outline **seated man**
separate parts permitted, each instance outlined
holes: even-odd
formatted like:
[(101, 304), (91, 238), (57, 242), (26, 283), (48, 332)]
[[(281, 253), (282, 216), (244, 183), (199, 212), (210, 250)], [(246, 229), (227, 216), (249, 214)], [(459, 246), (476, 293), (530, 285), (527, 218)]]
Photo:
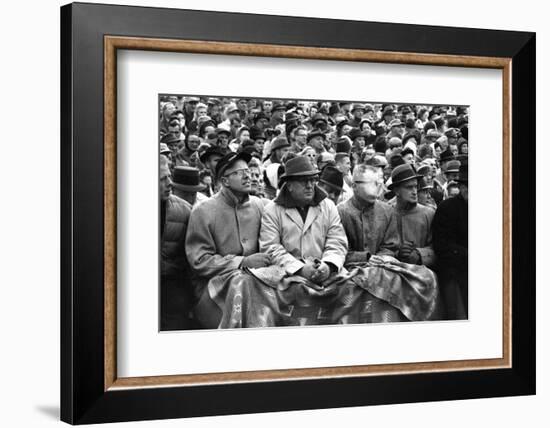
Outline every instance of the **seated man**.
[(321, 172), (319, 180), (319, 186), (326, 192), (329, 199), (332, 200), (335, 205), (337, 205), (340, 199), (343, 190), (344, 182), (344, 178), (342, 172), (334, 166), (327, 165)]
[(160, 204), (160, 236), (161, 270), (160, 305), (160, 330), (178, 330), (190, 328), (189, 312), (191, 308), (191, 292), (190, 287), (186, 287), (184, 282), (189, 270), (185, 252), (185, 238), (191, 210), (191, 205), (173, 194), (172, 189), (173, 184), (169, 167), (169, 160), (164, 156), (160, 154), (160, 180), (159, 184)]
[(198, 205), (191, 213), (186, 241), (186, 250), (189, 263), (197, 277), (194, 283), (194, 293), (199, 302), (195, 310), (195, 316), (203, 327), (212, 328), (218, 327), (220, 313), (209, 297), (207, 285), (211, 279), (243, 269), (267, 266), (270, 262), (270, 256), (258, 252), (258, 237), (264, 205), (258, 197), (248, 196), (251, 188), (248, 164), (251, 158), (248, 153), (228, 153), (216, 165), (216, 175), (221, 186), (221, 190), (211, 198)]
[(441, 281), (443, 298), (445, 302), (447, 319), (468, 319), (468, 164), (461, 164), (459, 171), (459, 176), (455, 179), (459, 184), (460, 193), (455, 197), (443, 201), (437, 209), (433, 222), (433, 232), (434, 248), (438, 258), (438, 271)]
[(348, 272), (343, 266), (349, 244), (337, 209), (317, 183), (319, 171), (304, 157), (298, 157), (287, 161), (285, 173), (280, 177), (283, 183), (278, 197), (267, 205), (263, 214), (259, 240), (260, 250), (271, 255), (274, 266), (268, 274), (259, 275), (257, 270), (252, 273), (273, 288), (269, 298), (264, 299), (278, 325), (295, 325), (381, 322), (428, 319), (432, 316), (434, 304), (434, 280), (432, 272), (425, 268), (410, 269), (392, 257), (376, 259), (374, 264), (365, 262)]
[(399, 249), (396, 256), (401, 261), (410, 264), (424, 265), (430, 268), (435, 265), (435, 255), (432, 246), (431, 224), (434, 216), (434, 209), (418, 204), (418, 179), (422, 177), (416, 173), (411, 165), (405, 164), (397, 167), (391, 172), (392, 183), (387, 187), (395, 193), (394, 208), (392, 219), (397, 230), (399, 241)]
[(360, 164), (355, 169), (353, 173), (353, 197), (346, 202), (339, 204), (337, 208), (348, 239), (349, 249), (346, 259), (346, 263), (363, 263), (368, 261), (373, 254), (395, 255), (399, 243), (395, 223), (391, 221), (393, 208), (386, 203), (378, 200), (383, 182), (376, 167)]
[(320, 283), (328, 278), (330, 274), (339, 272), (344, 263), (347, 250), (347, 239), (335, 205), (327, 199), (327, 194), (317, 186), (319, 172), (306, 157), (300, 156), (287, 161), (285, 173), (279, 178), (283, 183), (278, 197), (266, 206), (260, 233), (260, 250), (270, 255), (274, 263), (282, 267), (290, 275), (299, 275), (315, 283)]

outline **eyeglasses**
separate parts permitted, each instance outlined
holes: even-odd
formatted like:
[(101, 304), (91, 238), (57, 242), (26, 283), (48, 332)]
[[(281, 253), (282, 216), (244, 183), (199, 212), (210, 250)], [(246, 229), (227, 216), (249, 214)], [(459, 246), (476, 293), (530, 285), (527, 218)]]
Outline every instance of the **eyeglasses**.
[(305, 178), (297, 178), (293, 180), (302, 184), (305, 185), (309, 184), (314, 185), (318, 183), (319, 179), (318, 177), (309, 177)]
[(224, 174), (224, 177), (227, 177), (231, 175), (236, 174), (241, 178), (245, 176), (250, 176), (251, 174), (251, 170), (248, 168), (243, 168), (231, 172), (227, 174)]

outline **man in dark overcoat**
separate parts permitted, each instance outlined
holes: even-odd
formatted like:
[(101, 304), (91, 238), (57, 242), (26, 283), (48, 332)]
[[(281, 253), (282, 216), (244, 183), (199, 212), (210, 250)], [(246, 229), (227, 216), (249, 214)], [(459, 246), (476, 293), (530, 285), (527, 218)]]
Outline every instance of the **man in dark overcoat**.
[(454, 180), (459, 183), (460, 194), (455, 197), (444, 200), (437, 208), (432, 225), (433, 245), (438, 261), (438, 270), (442, 292), (445, 303), (448, 319), (468, 319), (468, 167), (467, 163), (461, 165), (459, 171), (459, 177)]

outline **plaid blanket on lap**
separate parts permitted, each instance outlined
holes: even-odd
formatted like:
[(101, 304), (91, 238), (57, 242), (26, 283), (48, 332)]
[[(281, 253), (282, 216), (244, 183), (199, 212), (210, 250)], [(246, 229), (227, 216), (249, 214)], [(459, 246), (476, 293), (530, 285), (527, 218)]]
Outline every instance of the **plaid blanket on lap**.
[(239, 270), (213, 278), (208, 284), (208, 293), (213, 302), (220, 308), (222, 313), (218, 328), (318, 325), (372, 323), (404, 321), (420, 321), (437, 319), (439, 315), (439, 294), (435, 274), (425, 266), (409, 265), (392, 258), (382, 265), (372, 266), (368, 264), (349, 266), (349, 270), (333, 276), (319, 286), (299, 276), (286, 276), (284, 270), (277, 266), (255, 269)]

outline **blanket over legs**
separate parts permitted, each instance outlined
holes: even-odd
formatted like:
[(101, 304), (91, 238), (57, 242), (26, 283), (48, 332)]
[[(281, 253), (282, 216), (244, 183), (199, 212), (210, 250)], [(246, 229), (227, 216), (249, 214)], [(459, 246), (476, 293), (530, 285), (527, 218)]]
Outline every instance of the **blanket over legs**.
[(389, 256), (383, 264), (371, 265), (367, 264), (353, 265), (319, 285), (298, 276), (286, 276), (284, 269), (277, 266), (255, 269), (239, 270), (215, 277), (210, 280), (207, 287), (209, 297), (222, 312), (218, 328), (346, 324), (405, 321), (420, 321), (440, 319), (440, 298), (435, 274), (425, 266), (405, 264)]

